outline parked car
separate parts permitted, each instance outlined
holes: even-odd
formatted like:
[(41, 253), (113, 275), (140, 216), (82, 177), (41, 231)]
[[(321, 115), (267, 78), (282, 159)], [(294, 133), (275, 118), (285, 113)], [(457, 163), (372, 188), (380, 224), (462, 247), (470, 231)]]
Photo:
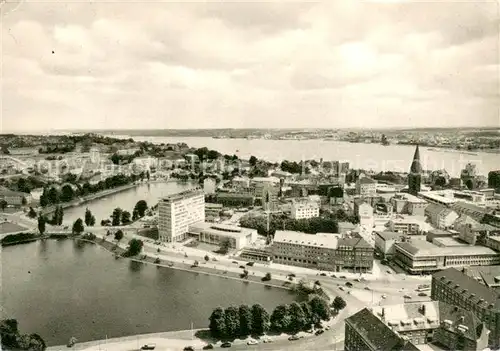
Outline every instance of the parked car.
[(187, 351), (194, 351), (194, 348), (191, 346), (187, 346), (182, 350)]
[(146, 344), (142, 346), (141, 349), (142, 350), (154, 350), (156, 346), (156, 344)]
[(270, 337), (266, 336), (265, 336), (262, 338), (260, 339), (264, 342), (262, 343), (272, 343), (273, 341)]
[(245, 265), (250, 266), (254, 266), (254, 262), (249, 262)]
[(324, 330), (322, 329), (318, 329), (315, 333), (316, 336), (318, 336), (324, 333)]
[(249, 339), (251, 340), (248, 340), (247, 345), (257, 345), (258, 343), (258, 341), (253, 339)]
[(382, 299), (386, 299), (387, 297), (385, 294), (381, 296)]
[(240, 264), (239, 268), (243, 269), (247, 268), (245, 266), (241, 265)]
[(295, 341), (300, 339), (299, 336), (295, 335), (293, 335), (289, 337), (288, 340), (291, 341)]
[(229, 342), (225, 342), (221, 344), (221, 348), (229, 348), (233, 345)]
[(323, 329), (327, 330), (330, 330), (330, 326), (327, 326)]
[(345, 285), (350, 288), (354, 285), (350, 282), (346, 282)]
[(346, 276), (341, 276), (338, 278), (345, 279), (346, 279)]
[(405, 297), (403, 298), (409, 299), (413, 298), (409, 295), (407, 294), (403, 296)]
[(233, 264), (238, 264), (238, 262), (236, 261), (232, 261)]
[(212, 344), (208, 344), (204, 346), (203, 349), (203, 350), (207, 350), (214, 349), (214, 346)]
[(339, 288), (341, 291), (345, 291), (344, 287), (342, 286), (339, 287)]
[(422, 292), (421, 292), (417, 295), (421, 297), (425, 297), (428, 295), (426, 293)]
[(327, 276), (326, 273), (321, 273), (320, 276)]
[(367, 286), (363, 289), (368, 290), (369, 290), (371, 289)]

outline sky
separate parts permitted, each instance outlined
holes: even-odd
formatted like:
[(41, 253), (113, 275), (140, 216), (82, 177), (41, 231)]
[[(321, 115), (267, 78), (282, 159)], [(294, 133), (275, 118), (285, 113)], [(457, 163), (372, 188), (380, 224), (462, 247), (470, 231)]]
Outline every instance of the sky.
[(493, 126), (500, 126), (499, 69), (499, 6), (497, 2), (465, 1), (446, 2), (337, 0), (322, 2), (291, 1), (269, 2), (239, 2), (227, 0), (218, 2), (118, 1), (48, 1), (8, 0), (2, 7), (1, 53), (2, 57), (1, 126), (2, 132), (65, 129), (289, 128), (350, 128)]

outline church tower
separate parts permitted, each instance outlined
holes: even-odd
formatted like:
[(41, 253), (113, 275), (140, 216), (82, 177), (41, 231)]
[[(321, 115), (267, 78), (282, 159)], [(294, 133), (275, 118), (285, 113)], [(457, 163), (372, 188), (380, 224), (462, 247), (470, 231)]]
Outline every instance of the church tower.
[(412, 163), (410, 169), (410, 173), (408, 176), (408, 192), (413, 195), (417, 196), (420, 191), (421, 187), (421, 179), (422, 169), (420, 161), (419, 147), (417, 144), (415, 151)]

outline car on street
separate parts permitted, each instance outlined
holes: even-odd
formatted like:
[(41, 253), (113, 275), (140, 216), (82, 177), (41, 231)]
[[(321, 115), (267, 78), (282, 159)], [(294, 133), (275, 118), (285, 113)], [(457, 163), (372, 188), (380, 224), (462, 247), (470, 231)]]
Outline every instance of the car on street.
[(417, 295), (420, 297), (425, 297), (428, 295), (426, 293), (422, 292), (421, 292)]
[(212, 344), (208, 344), (204, 346), (203, 349), (203, 350), (207, 350), (214, 349), (214, 346)]
[(221, 348), (229, 348), (233, 345), (229, 342), (225, 342), (221, 344)]
[(323, 329), (327, 330), (330, 330), (330, 326), (327, 326)]
[(238, 264), (238, 262), (236, 261), (232, 261), (233, 264)]
[(405, 299), (411, 299), (412, 297), (410, 295), (406, 294), (404, 296)]
[(387, 275), (388, 274), (392, 274), (393, 273), (389, 270), (386, 270)]
[(249, 339), (251, 340), (248, 340), (247, 345), (257, 345), (258, 343), (258, 341), (253, 339)]
[(359, 282), (361, 281), (359, 280), (361, 279), (357, 278), (355, 279), (354, 280), (354, 281)]
[(327, 276), (326, 273), (321, 273), (320, 276)]
[(245, 265), (250, 266), (254, 266), (254, 262), (249, 262)]
[(345, 285), (350, 288), (354, 285), (350, 282), (346, 282)]
[(194, 348), (191, 346), (187, 346), (182, 350), (187, 351), (194, 351)]
[(316, 336), (318, 336), (324, 333), (324, 330), (322, 329), (318, 329), (315, 333)]
[(274, 341), (269, 337), (266, 336), (260, 339), (264, 342), (262, 343), (271, 343)]
[(142, 346), (141, 349), (142, 350), (154, 350), (156, 346), (155, 344), (146, 344)]
[(381, 296), (382, 299), (386, 299), (387, 298), (387, 294), (386, 296), (385, 294)]
[(291, 341), (295, 341), (300, 339), (299, 336), (295, 335), (293, 335), (289, 337), (288, 340)]
[(345, 291), (344, 287), (342, 285), (341, 287), (340, 285), (339, 290), (344, 291)]
[(368, 290), (369, 292), (370, 289), (367, 285), (364, 289), (364, 290)]
[(243, 269), (247, 268), (245, 266), (241, 265), (240, 264), (239, 268)]

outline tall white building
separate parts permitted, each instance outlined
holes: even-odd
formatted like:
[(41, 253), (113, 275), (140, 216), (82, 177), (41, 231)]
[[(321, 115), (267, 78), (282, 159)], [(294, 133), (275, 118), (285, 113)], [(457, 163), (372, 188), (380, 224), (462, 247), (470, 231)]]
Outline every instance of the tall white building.
[(209, 194), (215, 194), (216, 190), (216, 180), (212, 178), (208, 177), (210, 178), (205, 178), (203, 184), (204, 193), (208, 195)]
[(187, 237), (189, 226), (193, 224), (205, 221), (205, 202), (203, 190), (196, 188), (179, 193), (170, 195), (164, 198), (160, 199), (158, 209), (159, 207), (158, 231), (159, 229), (159, 240), (169, 242), (175, 242), (183, 240)]

